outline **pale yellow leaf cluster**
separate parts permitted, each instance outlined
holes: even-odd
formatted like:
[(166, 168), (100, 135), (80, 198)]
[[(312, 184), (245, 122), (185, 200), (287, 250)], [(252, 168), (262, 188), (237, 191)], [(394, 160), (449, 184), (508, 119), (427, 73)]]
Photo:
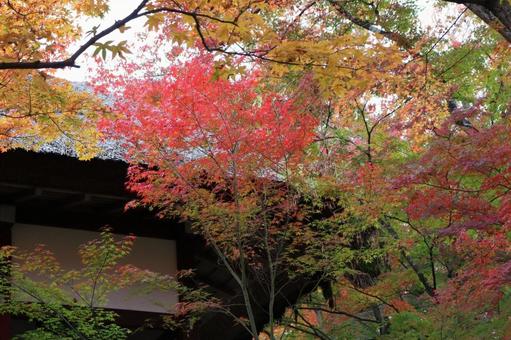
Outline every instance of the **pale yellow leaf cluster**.
[[(50, 71), (24, 70), (1, 70), (0, 75), (0, 148), (3, 150), (15, 147), (36, 148), (43, 144), (62, 137), (71, 142), (81, 158), (89, 158), (95, 154), (98, 135), (95, 126), (99, 105), (88, 93), (75, 91), (69, 82), (51, 77)], [(81, 33), (75, 19), (77, 15), (100, 16), (107, 10), (107, 0), (10, 0), (0, 2), (0, 62), (16, 62), (59, 59), (69, 56), (68, 45), (79, 37)]]
[(97, 151), (97, 143), (99, 136), (96, 127), (96, 121), (102, 111), (100, 102), (87, 92), (75, 90), (70, 83), (62, 79), (54, 78), (39, 71), (27, 70), (21, 71), (4, 71), (1, 75), (0, 82), (4, 83), (0, 90), (0, 148), (4, 150), (17, 147), (36, 149), (46, 143), (63, 138), (75, 148), (80, 157), (86, 159), (92, 157)]

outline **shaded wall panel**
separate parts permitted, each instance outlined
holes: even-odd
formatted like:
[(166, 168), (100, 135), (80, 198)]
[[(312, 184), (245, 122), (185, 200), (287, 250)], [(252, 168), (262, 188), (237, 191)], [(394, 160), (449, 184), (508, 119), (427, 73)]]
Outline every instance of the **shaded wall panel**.
[[(31, 250), (38, 244), (45, 244), (51, 250), (62, 265), (65, 270), (81, 268), (80, 259), (78, 253), (79, 246), (86, 242), (99, 237), (99, 233), (91, 231), (16, 223), (12, 228), (12, 244), (22, 249)], [(132, 251), (123, 261), (124, 264), (129, 264), (163, 274), (173, 275), (177, 272), (176, 249), (176, 242), (172, 240), (160, 239), (145, 237), (137, 237)], [(163, 313), (172, 311), (173, 307), (178, 301), (178, 294), (174, 291), (158, 291), (143, 295), (135, 294), (133, 290), (124, 289), (110, 295), (106, 308)], [(115, 235), (120, 238), (120, 235)]]

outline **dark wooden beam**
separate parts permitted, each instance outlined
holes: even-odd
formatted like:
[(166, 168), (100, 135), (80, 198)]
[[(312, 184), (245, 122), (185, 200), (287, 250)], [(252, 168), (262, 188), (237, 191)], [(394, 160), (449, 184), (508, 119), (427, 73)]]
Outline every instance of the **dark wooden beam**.
[(77, 194), (73, 197), (69, 197), (63, 201), (64, 202), (60, 205), (60, 209), (72, 209), (81, 205), (83, 205), (91, 201), (91, 195), (86, 193), (81, 193), (83, 194)]
[(73, 192), (85, 192), (93, 194), (133, 198), (134, 196), (125, 189), (125, 183), (128, 165), (122, 161), (94, 159), (86, 162), (68, 156), (46, 153), (39, 153), (20, 150), (0, 153), (0, 183), (7, 183), (13, 186), (18, 186), (60, 189)]
[(30, 201), (38, 198), (41, 197), (43, 190), (40, 188), (33, 188), (30, 192), (20, 196), (14, 199), (14, 203), (18, 204), (19, 203)]

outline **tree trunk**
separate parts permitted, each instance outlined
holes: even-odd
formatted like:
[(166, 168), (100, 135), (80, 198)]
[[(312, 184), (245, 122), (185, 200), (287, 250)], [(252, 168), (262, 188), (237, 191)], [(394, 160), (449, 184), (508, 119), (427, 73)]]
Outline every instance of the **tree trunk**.
[(511, 2), (508, 0), (470, 0), (466, 1), (462, 0), (443, 0), (449, 2), (463, 4), (471, 10), (476, 15), (491, 27), (497, 31), (511, 44)]

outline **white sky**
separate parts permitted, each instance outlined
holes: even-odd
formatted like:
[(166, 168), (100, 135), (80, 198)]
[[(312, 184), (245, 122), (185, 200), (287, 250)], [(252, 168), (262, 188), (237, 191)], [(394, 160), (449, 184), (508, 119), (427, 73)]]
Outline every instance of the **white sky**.
[[(84, 33), (90, 30), (95, 26), (102, 25), (97, 29), (99, 31), (108, 27), (118, 20), (123, 18), (133, 11), (140, 2), (140, 0), (109, 0), (110, 10), (103, 19), (94, 19), (84, 20), (81, 24)], [(81, 68), (68, 68), (57, 71), (56, 76), (73, 81), (85, 81), (89, 72), (88, 68), (94, 66), (94, 61), (83, 55), (78, 58), (77, 63)], [(133, 21), (127, 25), (131, 28), (123, 33), (117, 30), (99, 41), (104, 42), (110, 40), (117, 42), (124, 40), (132, 43), (136, 38), (136, 34), (144, 30), (145, 18), (140, 18)], [(84, 40), (69, 48), (72, 52), (87, 40)], [(92, 55), (94, 48), (87, 49), (87, 54)]]
[[(126, 16), (136, 8), (140, 0), (109, 0), (110, 10), (103, 19), (87, 20), (82, 22), (83, 32), (87, 32), (95, 26), (100, 25), (98, 31), (111, 25), (117, 20)], [(95, 62), (91, 59), (83, 55), (77, 59), (77, 64), (81, 66), (80, 68), (68, 68), (57, 71), (56, 76), (70, 80), (79, 82), (87, 80), (88, 76), (91, 72), (90, 68), (94, 68)], [(140, 18), (127, 24), (131, 28), (123, 33), (116, 31), (100, 41), (103, 42), (110, 40), (117, 42), (124, 40), (131, 42), (135, 42), (137, 33), (144, 31), (145, 18)], [(431, 25), (435, 25), (436, 20), (432, 6), (434, 0), (417, 0), (423, 9), (420, 15), (420, 21), (424, 26)], [(70, 47), (70, 51), (73, 51), (87, 39), (83, 41), (79, 42), (75, 45)], [(92, 55), (94, 48), (89, 48), (87, 54)]]

